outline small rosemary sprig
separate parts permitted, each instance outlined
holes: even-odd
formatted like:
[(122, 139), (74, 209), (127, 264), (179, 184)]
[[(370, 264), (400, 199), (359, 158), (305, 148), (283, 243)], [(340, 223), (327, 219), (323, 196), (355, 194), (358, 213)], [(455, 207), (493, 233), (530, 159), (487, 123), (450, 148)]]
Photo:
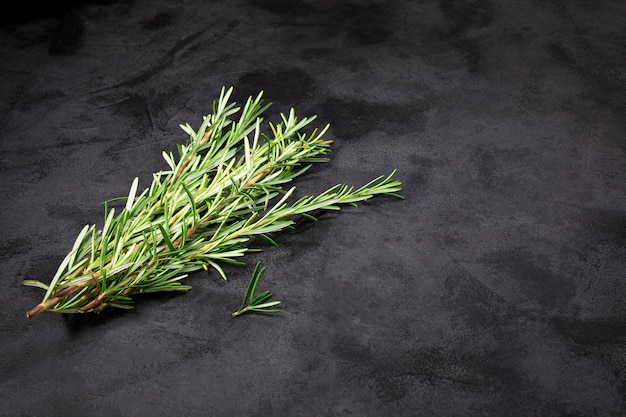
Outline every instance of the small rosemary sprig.
[[(46, 311), (66, 313), (100, 312), (107, 307), (133, 308), (132, 296), (136, 294), (166, 291), (188, 291), (191, 287), (181, 283), (191, 272), (212, 267), (226, 280), (223, 263), (244, 264), (238, 259), (251, 250), (246, 245), (251, 238), (260, 237), (276, 245), (270, 235), (293, 225), (295, 216), (303, 216), (313, 219), (312, 213), (319, 210), (339, 210), (342, 205), (352, 205), (381, 194), (399, 197), (400, 182), (392, 178), (395, 172), (375, 179), (359, 188), (339, 183), (316, 196), (305, 196), (290, 203), (295, 187), (284, 190), (283, 186), (302, 174), (315, 162), (325, 162), (332, 141), (322, 138), (330, 125), (306, 135), (303, 131), (316, 117), (297, 118), (293, 109), (276, 125), (269, 123), (271, 134), (261, 134), (261, 115), (270, 105), (263, 102), (261, 93), (248, 99), (243, 108), (229, 101), (233, 89), (222, 88), (219, 99), (213, 102), (212, 113), (205, 117), (197, 132), (187, 124), (180, 126), (189, 136), (187, 143), (178, 147), (178, 158), (171, 152), (162, 152), (169, 169), (154, 173), (151, 186), (138, 193), (138, 179), (133, 180), (128, 196), (104, 202), (104, 222), (102, 230), (88, 224), (80, 231), (71, 249), (48, 284), (38, 280), (25, 280), (24, 284), (46, 290), (41, 302), (26, 313), (29, 318)], [(116, 216), (116, 203), (122, 207)]]
[(275, 309), (269, 308), (281, 304), (281, 301), (268, 301), (272, 297), (272, 293), (268, 291), (263, 292), (256, 297), (255, 294), (260, 280), (265, 272), (266, 268), (260, 266), (260, 261), (256, 265), (250, 280), (241, 305), (237, 311), (232, 313), (232, 317), (236, 317), (247, 312), (270, 313), (277, 313), (281, 311), (280, 309)]

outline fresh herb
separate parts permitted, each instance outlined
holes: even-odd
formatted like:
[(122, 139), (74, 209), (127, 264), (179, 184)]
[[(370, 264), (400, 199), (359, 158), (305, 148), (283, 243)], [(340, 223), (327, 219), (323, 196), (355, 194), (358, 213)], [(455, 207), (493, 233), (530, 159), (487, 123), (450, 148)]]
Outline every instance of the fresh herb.
[(272, 293), (268, 291), (263, 292), (256, 297), (255, 294), (260, 280), (265, 272), (266, 268), (260, 266), (260, 261), (256, 265), (245, 293), (243, 301), (240, 307), (237, 311), (232, 313), (232, 317), (236, 317), (246, 312), (269, 313), (277, 313), (281, 311), (280, 309), (273, 309), (269, 308), (281, 304), (281, 301), (267, 301), (272, 297)]
[(71, 250), (63, 260), (49, 284), (36, 280), (25, 280), (23, 284), (43, 289), (45, 293), (42, 302), (27, 312), (29, 319), (45, 311), (65, 313), (100, 312), (108, 307), (133, 309), (133, 294), (174, 291), (188, 291), (191, 287), (182, 283), (189, 273), (202, 269), (213, 268), (226, 280), (223, 264), (243, 265), (239, 259), (252, 249), (246, 245), (251, 238), (259, 237), (275, 245), (272, 234), (294, 225), (294, 218), (302, 216), (315, 220), (311, 213), (321, 210), (339, 210), (342, 205), (353, 205), (377, 195), (388, 195), (401, 198), (399, 181), (393, 179), (395, 169), (389, 176), (381, 176), (358, 188), (339, 183), (316, 196), (305, 196), (291, 202), (295, 187), (284, 189), (284, 185), (306, 172), (313, 163), (329, 161), (325, 156), (330, 150), (331, 140), (322, 139), (330, 125), (307, 134), (302, 132), (316, 117), (297, 118), (293, 109), (276, 124), (269, 123), (271, 134), (261, 134), (262, 113), (271, 105), (263, 102), (262, 92), (255, 97), (250, 97), (242, 108), (229, 101), (233, 89), (222, 88), (220, 96), (213, 104), (212, 114), (206, 116), (198, 130), (194, 131), (188, 123), (180, 126), (190, 137), (185, 145), (178, 145), (178, 157), (171, 152), (162, 152), (169, 169), (154, 173), (150, 187), (138, 193), (138, 178), (134, 179), (127, 197), (110, 200), (104, 203), (104, 223), (102, 229), (87, 224), (79, 233)]

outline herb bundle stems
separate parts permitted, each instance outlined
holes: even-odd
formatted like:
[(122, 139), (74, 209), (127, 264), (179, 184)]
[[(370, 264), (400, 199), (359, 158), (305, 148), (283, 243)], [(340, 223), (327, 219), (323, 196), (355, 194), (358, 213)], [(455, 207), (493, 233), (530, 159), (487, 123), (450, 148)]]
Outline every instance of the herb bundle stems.
[[(168, 169), (154, 173), (150, 186), (139, 193), (137, 177), (132, 183), (127, 197), (110, 200), (104, 203), (104, 224), (100, 230), (94, 225), (86, 225), (79, 233), (71, 250), (63, 260), (49, 284), (36, 280), (25, 280), (24, 284), (46, 290), (41, 302), (26, 313), (29, 318), (46, 311), (66, 313), (99, 312), (108, 307), (133, 309), (133, 294), (167, 291), (188, 291), (191, 287), (181, 282), (194, 270), (213, 268), (226, 280), (223, 264), (244, 264), (239, 259), (250, 250), (246, 245), (251, 238), (260, 237), (274, 244), (271, 234), (293, 226), (295, 216), (314, 218), (311, 213), (321, 210), (338, 210), (344, 205), (355, 205), (376, 195), (388, 195), (399, 197), (400, 182), (392, 178), (396, 172), (375, 179), (359, 188), (339, 183), (316, 196), (305, 196), (291, 202), (295, 187), (285, 189), (284, 185), (306, 172), (313, 163), (326, 161), (332, 140), (322, 139), (330, 126), (307, 134), (302, 132), (316, 117), (297, 118), (293, 109), (276, 124), (269, 123), (270, 135), (261, 134), (262, 113), (271, 105), (264, 103), (261, 92), (255, 97), (250, 97), (241, 108), (229, 100), (233, 89), (222, 88), (219, 99), (213, 103), (213, 112), (205, 117), (197, 132), (187, 124), (180, 126), (189, 136), (187, 143), (178, 147), (178, 157), (172, 152), (162, 152)], [(116, 206), (120, 204), (124, 205), (116, 216)]]

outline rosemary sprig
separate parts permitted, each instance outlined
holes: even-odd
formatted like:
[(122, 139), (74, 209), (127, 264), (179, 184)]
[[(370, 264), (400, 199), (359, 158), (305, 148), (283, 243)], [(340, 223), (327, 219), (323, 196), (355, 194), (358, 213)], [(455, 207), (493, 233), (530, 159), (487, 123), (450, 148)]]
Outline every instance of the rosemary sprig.
[(243, 302), (238, 310), (232, 313), (232, 317), (236, 317), (247, 312), (268, 313), (277, 313), (281, 311), (280, 309), (275, 309), (269, 308), (281, 304), (281, 301), (268, 301), (272, 296), (272, 292), (265, 291), (255, 297), (255, 295), (259, 282), (266, 270), (266, 268), (260, 266), (260, 262), (258, 262), (255, 267), (244, 296)]
[[(212, 267), (226, 280), (223, 264), (244, 264), (238, 259), (251, 250), (246, 245), (251, 238), (260, 237), (274, 244), (271, 234), (293, 226), (295, 216), (305, 216), (315, 220), (311, 213), (320, 210), (339, 210), (342, 205), (355, 205), (376, 195), (388, 195), (401, 198), (399, 181), (393, 179), (395, 169), (389, 176), (381, 176), (358, 188), (342, 184), (336, 185), (316, 196), (306, 196), (290, 203), (295, 187), (284, 189), (284, 185), (306, 172), (314, 162), (326, 162), (332, 141), (323, 139), (330, 125), (307, 134), (302, 132), (316, 117), (297, 118), (293, 109), (276, 125), (269, 123), (271, 134), (261, 134), (261, 115), (270, 105), (263, 102), (262, 93), (248, 99), (243, 108), (229, 101), (233, 89), (222, 88), (219, 99), (213, 102), (213, 112), (206, 116), (196, 132), (187, 124), (180, 126), (190, 137), (186, 144), (177, 146), (178, 157), (172, 152), (162, 152), (168, 169), (154, 173), (150, 187), (139, 193), (138, 178), (134, 179), (127, 197), (110, 200), (104, 203), (104, 222), (102, 230), (88, 224), (80, 231), (71, 249), (48, 284), (38, 280), (25, 280), (24, 284), (46, 290), (41, 302), (26, 313), (29, 318), (46, 311), (65, 313), (99, 312), (108, 307), (132, 309), (134, 294), (168, 291), (188, 291), (191, 287), (182, 283), (190, 272)], [(124, 203), (117, 215), (116, 210), (118, 203)]]

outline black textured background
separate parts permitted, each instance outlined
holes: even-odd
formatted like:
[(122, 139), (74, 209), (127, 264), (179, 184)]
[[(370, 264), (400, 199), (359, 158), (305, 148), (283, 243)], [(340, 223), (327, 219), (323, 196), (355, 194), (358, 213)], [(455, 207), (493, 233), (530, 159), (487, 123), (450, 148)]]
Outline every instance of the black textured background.
[[(605, 0), (407, 1), (135, 1), (51, 2), (45, 7), (26, 1), (4, 9), (0, 37), (0, 193), (1, 227), (0, 415), (11, 416), (623, 416), (626, 410), (626, 153), (626, 2)], [(103, 200), (126, 194), (135, 175), (147, 186), (152, 172), (165, 168), (160, 154), (186, 139), (178, 124), (198, 125), (223, 86), (233, 86), (239, 101), (262, 90), (273, 104), (269, 118), (293, 106), (302, 115), (318, 114), (320, 124), (330, 123), (334, 145), (330, 163), (318, 167), (296, 184), (301, 192), (314, 193), (340, 181), (358, 185), (397, 168), (406, 201), (384, 198), (322, 217), (319, 223), (276, 236), (280, 247), (249, 255), (247, 267), (229, 268), (230, 280), (224, 283), (215, 273), (196, 273), (187, 280), (194, 290), (184, 295), (140, 298), (134, 311), (75, 316), (45, 314), (28, 321), (24, 313), (41, 300), (42, 291), (21, 285), (23, 278), (50, 279), (83, 224), (101, 223)], [(233, 318), (256, 260), (268, 267), (262, 286), (284, 302), (280, 315)]]

